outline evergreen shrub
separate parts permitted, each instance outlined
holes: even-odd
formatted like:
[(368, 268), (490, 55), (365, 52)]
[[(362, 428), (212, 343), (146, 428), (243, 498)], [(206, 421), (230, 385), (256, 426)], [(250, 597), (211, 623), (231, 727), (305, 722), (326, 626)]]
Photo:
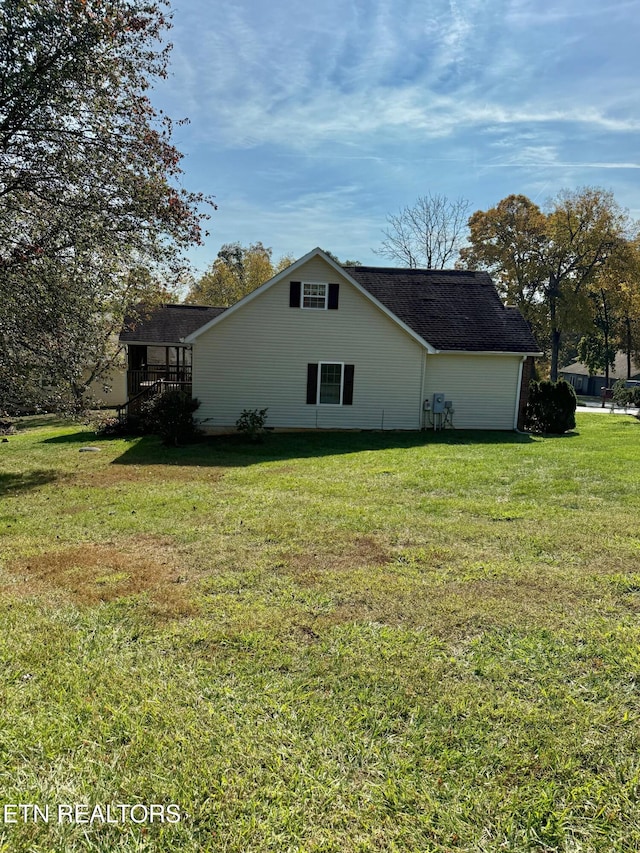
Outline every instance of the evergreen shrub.
[(193, 398), (187, 393), (181, 390), (165, 390), (144, 403), (141, 408), (142, 432), (158, 435), (166, 445), (178, 446), (193, 440), (199, 432), (196, 426), (193, 415), (200, 404), (198, 400)]
[(267, 410), (269, 409), (265, 408), (261, 410), (254, 409), (252, 410), (244, 409), (236, 422), (236, 428), (240, 433), (245, 435), (247, 439), (254, 442), (258, 442), (262, 441), (266, 430)]
[(577, 399), (573, 387), (564, 380), (553, 382), (548, 380), (534, 381), (530, 383), (528, 401), (525, 420), (525, 429), (535, 433), (548, 434), (562, 434), (575, 427), (575, 414)]

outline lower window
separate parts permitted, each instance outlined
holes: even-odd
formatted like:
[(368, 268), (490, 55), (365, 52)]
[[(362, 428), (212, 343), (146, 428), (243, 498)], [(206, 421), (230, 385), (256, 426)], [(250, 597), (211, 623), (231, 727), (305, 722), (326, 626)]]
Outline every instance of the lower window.
[(318, 403), (339, 405), (342, 401), (343, 365), (336, 363), (321, 363), (319, 372)]
[(335, 362), (322, 362), (318, 363), (308, 364), (307, 375), (307, 404), (335, 405), (352, 405), (353, 399), (354, 365)]

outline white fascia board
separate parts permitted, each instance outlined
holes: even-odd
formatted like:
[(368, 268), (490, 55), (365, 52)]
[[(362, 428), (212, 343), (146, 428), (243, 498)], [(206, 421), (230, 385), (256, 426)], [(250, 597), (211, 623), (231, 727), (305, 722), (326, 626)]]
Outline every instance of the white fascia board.
[(185, 339), (177, 339), (179, 340), (166, 341), (139, 341), (135, 340), (119, 342), (121, 346), (128, 346), (133, 345), (137, 346), (158, 347), (184, 347), (184, 343)]
[(392, 312), (349, 275), (345, 268), (337, 263), (320, 248), (316, 247), (284, 270), (241, 299), (233, 305), (188, 336), (184, 338), (184, 343), (192, 343), (202, 334), (271, 287), (284, 279), (290, 278), (295, 272), (299, 268), (315, 257), (319, 257), (323, 260), (339, 275), (344, 278), (358, 291), (430, 353), (434, 354), (438, 351), (402, 321)]
[(485, 356), (500, 356), (523, 357), (531, 356), (536, 357), (540, 357), (545, 354), (541, 352), (505, 351), (488, 351), (466, 350), (438, 350), (432, 349), (432, 354), (441, 355), (462, 355)]

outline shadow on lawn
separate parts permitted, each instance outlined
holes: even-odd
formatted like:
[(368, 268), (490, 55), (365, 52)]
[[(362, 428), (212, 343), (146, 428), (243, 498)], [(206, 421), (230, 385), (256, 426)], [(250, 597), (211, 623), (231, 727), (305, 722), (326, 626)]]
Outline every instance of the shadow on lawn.
[(94, 447), (97, 443), (102, 444), (106, 442), (121, 441), (123, 437), (109, 436), (98, 436), (95, 431), (90, 429), (70, 433), (48, 438), (42, 440), (42, 444), (80, 444)]
[(534, 439), (528, 435), (506, 432), (482, 432), (457, 430), (438, 432), (337, 432), (269, 433), (262, 443), (250, 443), (241, 435), (210, 436), (190, 445), (177, 448), (163, 446), (156, 437), (146, 436), (134, 441), (124, 453), (112, 462), (117, 465), (164, 465), (241, 467), (265, 462), (339, 455), (381, 450), (423, 447), (434, 445), (449, 446), (479, 444), (530, 444)]
[(13, 495), (53, 482), (59, 478), (57, 472), (50, 470), (36, 470), (23, 473), (0, 473), (0, 496)]

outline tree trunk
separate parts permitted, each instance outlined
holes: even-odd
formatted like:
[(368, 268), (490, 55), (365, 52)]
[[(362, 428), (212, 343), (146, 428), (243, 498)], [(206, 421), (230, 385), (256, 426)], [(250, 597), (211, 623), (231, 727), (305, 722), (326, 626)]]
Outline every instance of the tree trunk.
[(559, 296), (559, 283), (556, 277), (552, 275), (549, 280), (548, 289), (548, 295), (549, 313), (551, 336), (551, 355), (550, 378), (552, 382), (557, 382), (559, 350), (560, 346), (561, 332), (557, 325), (557, 304)]
[(609, 349), (609, 315), (605, 292), (602, 290), (603, 308), (603, 326), (605, 357), (606, 361), (605, 368), (605, 387), (610, 388), (610, 372)]
[(553, 328), (551, 336), (551, 357), (550, 378), (552, 382), (556, 382), (558, 377), (558, 363), (561, 334), (561, 330)]

